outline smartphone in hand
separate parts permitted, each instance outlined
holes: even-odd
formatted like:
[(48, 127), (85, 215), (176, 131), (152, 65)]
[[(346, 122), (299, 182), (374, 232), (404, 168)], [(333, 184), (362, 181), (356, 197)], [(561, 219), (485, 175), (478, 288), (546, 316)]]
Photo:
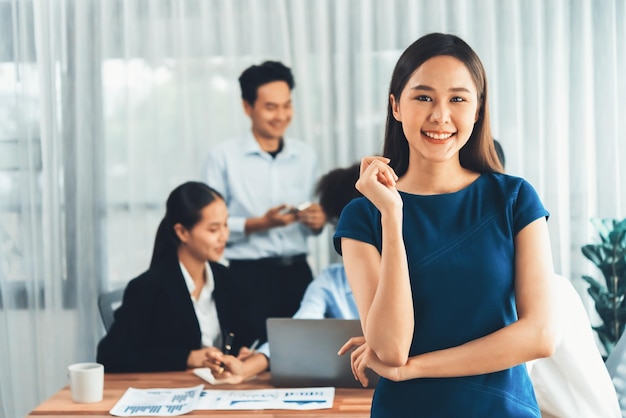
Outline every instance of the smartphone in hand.
[(296, 206), (296, 210), (299, 211), (305, 210), (306, 209), (312, 205), (312, 202), (307, 201), (307, 202), (300, 203), (300, 204)]
[(298, 211), (297, 208), (296, 208), (292, 206), (287, 206), (279, 212), (281, 215), (285, 215), (295, 213)]

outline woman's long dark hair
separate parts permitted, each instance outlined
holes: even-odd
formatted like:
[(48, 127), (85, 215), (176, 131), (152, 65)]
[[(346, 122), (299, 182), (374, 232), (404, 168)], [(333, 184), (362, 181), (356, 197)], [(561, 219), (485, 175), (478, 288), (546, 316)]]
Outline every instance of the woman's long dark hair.
[[(438, 56), (452, 56), (463, 62), (468, 69), (477, 88), (479, 112), (477, 121), (468, 141), (460, 151), (460, 162), (463, 167), (478, 172), (490, 171), (495, 172), (503, 172), (503, 168), (499, 161), (494, 147), (489, 118), (487, 81), (484, 68), (479, 58), (469, 45), (460, 38), (454, 35), (438, 33), (431, 33), (420, 38), (407, 48), (400, 57), (394, 69), (390, 84), (389, 93), (399, 102), (401, 94), (412, 74), (428, 59)], [(409, 147), (400, 122), (394, 118), (391, 103), (389, 103), (383, 152), (384, 156), (391, 159), (390, 165), (399, 177), (405, 174), (408, 168), (409, 158)]]
[(174, 189), (170, 194), (166, 203), (166, 213), (159, 226), (156, 235), (150, 267), (152, 267), (165, 258), (177, 255), (177, 249), (180, 241), (174, 230), (175, 224), (180, 224), (188, 230), (192, 228), (201, 218), (201, 213), (202, 209), (217, 199), (223, 199), (223, 197), (215, 190), (204, 183), (191, 181), (182, 184)]

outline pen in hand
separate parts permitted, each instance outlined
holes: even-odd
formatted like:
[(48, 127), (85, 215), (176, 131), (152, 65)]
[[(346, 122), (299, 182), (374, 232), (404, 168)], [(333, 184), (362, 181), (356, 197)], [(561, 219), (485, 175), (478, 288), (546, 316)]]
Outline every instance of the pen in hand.
[(259, 344), (261, 340), (257, 339), (250, 345), (249, 350), (252, 355)]
[[(227, 336), (225, 340), (224, 345), (223, 354), (228, 355), (231, 353), (233, 340), (234, 340), (234, 333), (230, 332)], [(226, 365), (222, 362), (220, 364), (219, 370), (219, 374), (223, 373), (225, 369)]]

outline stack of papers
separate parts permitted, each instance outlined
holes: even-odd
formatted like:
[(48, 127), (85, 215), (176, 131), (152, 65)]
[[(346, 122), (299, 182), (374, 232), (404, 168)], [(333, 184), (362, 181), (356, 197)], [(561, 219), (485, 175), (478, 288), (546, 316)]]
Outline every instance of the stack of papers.
[(334, 399), (335, 387), (326, 387), (287, 389), (228, 390), (203, 390), (203, 385), (188, 388), (148, 389), (129, 388), (111, 410), (110, 414), (116, 416), (174, 416), (186, 414), (194, 410), (250, 410), (273, 409), (307, 410), (332, 408)]

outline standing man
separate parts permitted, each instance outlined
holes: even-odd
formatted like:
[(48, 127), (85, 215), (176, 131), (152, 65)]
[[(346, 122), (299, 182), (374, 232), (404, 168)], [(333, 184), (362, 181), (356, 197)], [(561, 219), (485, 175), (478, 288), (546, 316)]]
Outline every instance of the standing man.
[(318, 203), (311, 203), (318, 174), (317, 160), (314, 149), (305, 143), (283, 137), (293, 115), (291, 92), (295, 84), (291, 70), (280, 62), (267, 61), (259, 65), (254, 65), (246, 69), (239, 78), (244, 110), (251, 120), (251, 130), (244, 137), (219, 144), (211, 150), (207, 159), (204, 178), (211, 186), (223, 194), (229, 210), (229, 225), (231, 232), (225, 253), (241, 296), (241, 311), (246, 335), (241, 343), (248, 344), (255, 339), (267, 341), (265, 321), (269, 317), (290, 317), (295, 313), (306, 288), (312, 279), (312, 273), (307, 261), (308, 248), (307, 237), (321, 232), (327, 218)]

